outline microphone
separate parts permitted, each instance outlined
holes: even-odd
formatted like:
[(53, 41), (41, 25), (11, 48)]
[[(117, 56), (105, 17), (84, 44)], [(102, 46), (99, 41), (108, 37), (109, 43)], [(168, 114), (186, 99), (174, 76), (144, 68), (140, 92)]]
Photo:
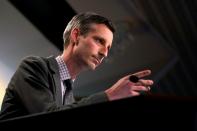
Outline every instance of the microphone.
[(139, 80), (140, 79), (136, 76), (135, 75), (131, 75), (129, 78), (130, 81), (134, 83), (137, 83)]

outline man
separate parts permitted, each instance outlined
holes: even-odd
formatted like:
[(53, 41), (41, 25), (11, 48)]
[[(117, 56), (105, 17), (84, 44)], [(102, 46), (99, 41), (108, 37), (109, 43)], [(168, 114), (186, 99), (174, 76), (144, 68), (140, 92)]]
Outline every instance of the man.
[(148, 91), (153, 82), (152, 80), (140, 79), (151, 74), (150, 70), (146, 70), (133, 74), (132, 77), (139, 78), (139, 80), (133, 83), (130, 79), (131, 74), (122, 78), (110, 88), (102, 92), (90, 96), (79, 101), (75, 101), (72, 92), (72, 83), (81, 72), (89, 69), (93, 70), (100, 65), (103, 60), (107, 56), (112, 44), (114, 28), (111, 22), (106, 18), (94, 13), (86, 12), (74, 16), (67, 26), (63, 34), (64, 44), (64, 52), (59, 56), (55, 57), (53, 56), (46, 58), (35, 56), (31, 56), (27, 57), (22, 61), (7, 87), (2, 106), (0, 118), (4, 119), (42, 112), (47, 112), (76, 107), (101, 102), (115, 100), (128, 97), (140, 95), (140, 91)]

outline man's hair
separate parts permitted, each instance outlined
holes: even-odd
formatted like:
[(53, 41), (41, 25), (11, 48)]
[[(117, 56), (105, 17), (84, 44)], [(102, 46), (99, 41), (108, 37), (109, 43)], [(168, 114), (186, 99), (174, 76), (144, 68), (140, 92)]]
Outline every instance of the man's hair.
[(105, 24), (112, 32), (113, 33), (115, 32), (115, 28), (112, 22), (108, 19), (107, 18), (95, 13), (91, 12), (84, 12), (86, 13), (81, 13), (74, 16), (68, 24), (63, 34), (64, 46), (65, 47), (69, 43), (70, 39), (69, 36), (70, 38), (70, 34), (72, 30), (72, 29), (77, 28), (79, 28), (80, 32), (80, 35), (86, 35), (91, 29), (91, 25), (94, 24)]

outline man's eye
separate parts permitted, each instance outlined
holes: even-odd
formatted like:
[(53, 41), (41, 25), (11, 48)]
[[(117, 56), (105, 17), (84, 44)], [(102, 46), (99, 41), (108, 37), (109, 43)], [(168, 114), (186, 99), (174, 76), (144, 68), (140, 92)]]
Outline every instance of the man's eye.
[(95, 39), (95, 40), (97, 43), (101, 43), (103, 42), (99, 39)]

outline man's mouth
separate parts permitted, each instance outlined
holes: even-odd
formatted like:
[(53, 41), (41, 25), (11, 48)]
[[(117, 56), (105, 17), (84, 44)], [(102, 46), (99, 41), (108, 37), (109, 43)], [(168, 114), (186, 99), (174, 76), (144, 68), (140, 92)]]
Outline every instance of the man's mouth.
[(98, 58), (94, 56), (93, 55), (94, 59), (94, 63), (97, 65), (99, 65), (101, 62), (102, 61)]

